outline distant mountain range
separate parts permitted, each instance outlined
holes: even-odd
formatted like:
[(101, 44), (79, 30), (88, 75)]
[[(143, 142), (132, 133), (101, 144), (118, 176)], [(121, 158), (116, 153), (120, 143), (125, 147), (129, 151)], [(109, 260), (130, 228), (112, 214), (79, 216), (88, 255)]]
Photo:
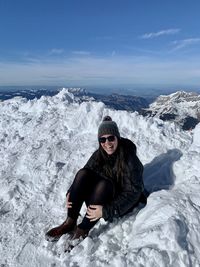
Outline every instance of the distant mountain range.
[(140, 112), (143, 108), (147, 108), (150, 104), (145, 98), (136, 96), (128, 95), (115, 94), (107, 95), (97, 94), (89, 92), (83, 89), (77, 89), (73, 88), (68, 90), (80, 99), (82, 100), (80, 101), (85, 101), (89, 99), (93, 99), (95, 101), (103, 102), (104, 104), (110, 108), (117, 110), (137, 111)]
[(190, 92), (190, 93), (182, 91), (176, 91), (178, 92), (168, 95), (162, 95), (157, 98), (154, 102), (150, 104), (148, 108), (143, 109), (142, 114), (146, 116), (150, 116), (157, 117), (165, 121), (174, 121), (174, 122), (179, 124), (185, 130), (193, 129), (200, 121), (200, 96), (196, 93)]
[[(73, 94), (76, 98), (79, 98), (79, 101), (86, 101), (90, 100), (99, 101), (103, 102), (105, 105), (116, 110), (138, 111), (139, 111), (143, 108), (147, 108), (149, 105), (149, 101), (142, 97), (126, 95), (115, 94), (107, 95), (97, 94), (89, 92), (88, 93), (85, 89), (79, 88), (68, 88), (68, 91)], [(30, 100), (35, 98), (39, 98), (42, 96), (52, 96), (57, 94), (61, 89), (52, 90), (46, 89), (36, 89), (38, 90), (32, 89), (26, 90), (22, 90), (5, 92), (0, 92), (0, 99), (2, 100), (6, 100), (15, 97), (20, 96), (25, 97), (25, 98)]]
[(39, 99), (42, 96), (53, 96), (57, 94), (60, 90), (61, 89), (47, 89), (40, 88), (36, 89), (22, 89), (16, 90), (18, 89), (6, 91), (4, 90), (0, 91), (0, 100), (4, 100), (11, 99), (11, 98), (20, 96), (25, 98), (31, 100), (35, 98)]
[[(99, 94), (88, 92), (84, 89), (80, 88), (68, 88), (67, 90), (74, 95), (75, 99), (79, 102), (88, 101), (99, 101), (103, 103), (110, 108), (117, 110), (125, 110), (134, 112), (135, 111), (144, 116), (148, 116), (157, 117), (165, 121), (173, 121), (181, 126), (185, 130), (193, 129), (200, 120), (200, 96), (196, 93), (190, 93), (182, 91), (178, 91), (175, 93), (168, 95), (160, 95), (152, 104), (146, 98), (137, 96), (116, 94), (106, 95)], [(21, 96), (28, 99), (40, 98), (42, 96), (52, 96), (57, 94), (61, 89), (32, 89), (26, 90), (23, 89), (19, 90), (15, 90), (7, 92), (0, 92), (0, 100), (6, 100), (14, 97)]]

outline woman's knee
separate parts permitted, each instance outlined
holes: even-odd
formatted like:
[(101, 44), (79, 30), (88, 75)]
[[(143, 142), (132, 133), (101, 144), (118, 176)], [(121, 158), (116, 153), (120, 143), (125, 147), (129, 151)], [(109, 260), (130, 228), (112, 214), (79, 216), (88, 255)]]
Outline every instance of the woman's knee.
[(82, 176), (80, 177), (87, 175), (88, 171), (89, 170), (83, 168), (81, 169), (77, 172), (76, 176)]
[(75, 178), (74, 182), (78, 183), (82, 182), (88, 178), (89, 176), (89, 170), (83, 168), (79, 170), (76, 175)]

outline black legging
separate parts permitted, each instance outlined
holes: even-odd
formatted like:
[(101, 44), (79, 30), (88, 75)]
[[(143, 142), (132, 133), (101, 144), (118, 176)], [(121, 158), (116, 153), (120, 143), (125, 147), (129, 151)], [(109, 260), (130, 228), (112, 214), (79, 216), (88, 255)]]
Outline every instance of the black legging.
[[(80, 169), (76, 175), (72, 185), (70, 189), (70, 196), (69, 201), (72, 202), (72, 208), (68, 208), (68, 216), (75, 220), (77, 220), (81, 208), (84, 201), (88, 207), (90, 205), (103, 205), (108, 202), (112, 200), (113, 194), (113, 186), (112, 182), (98, 175), (94, 172), (88, 169)], [(89, 222), (91, 221), (85, 215), (82, 222), (79, 225), (80, 229), (89, 230), (96, 224), (98, 220), (93, 222)]]

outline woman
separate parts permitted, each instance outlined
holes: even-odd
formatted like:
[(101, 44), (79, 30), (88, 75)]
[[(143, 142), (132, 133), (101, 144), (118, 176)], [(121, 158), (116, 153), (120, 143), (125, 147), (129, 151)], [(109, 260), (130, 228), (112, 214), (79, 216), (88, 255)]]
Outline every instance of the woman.
[[(107, 221), (111, 221), (124, 215), (131, 211), (141, 202), (146, 204), (146, 197), (144, 193), (144, 188), (142, 175), (143, 171), (143, 166), (136, 154), (136, 145), (131, 141), (121, 137), (116, 123), (108, 116), (106, 116), (100, 125), (98, 131), (99, 148), (95, 151), (86, 164), (83, 169), (79, 170), (70, 188), (67, 193), (67, 200), (68, 216), (65, 222), (59, 226), (47, 232), (46, 237), (50, 240), (58, 240), (63, 234), (72, 233), (72, 239), (85, 238), (88, 234), (90, 230), (97, 222), (101, 218)], [(82, 206), (83, 202), (85, 202), (87, 206), (87, 211), (81, 223), (77, 227), (76, 225), (80, 210)]]

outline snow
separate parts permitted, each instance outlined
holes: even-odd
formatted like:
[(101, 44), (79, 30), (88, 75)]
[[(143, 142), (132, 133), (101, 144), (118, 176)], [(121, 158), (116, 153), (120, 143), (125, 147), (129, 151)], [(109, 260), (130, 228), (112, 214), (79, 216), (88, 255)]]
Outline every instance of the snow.
[[(28, 267), (43, 266), (143, 266), (147, 267), (184, 266), (200, 266), (200, 233), (199, 229), (200, 221), (200, 175), (199, 168), (200, 146), (200, 124), (191, 132), (185, 132), (173, 123), (162, 121), (156, 118), (146, 118), (134, 113), (111, 110), (105, 107), (103, 103), (90, 102), (77, 103), (72, 94), (65, 89), (54, 97), (45, 97), (28, 101), (20, 97), (0, 102), (0, 226), (0, 266), (21, 266)], [(65, 235), (56, 243), (47, 242), (44, 237), (45, 232), (51, 227), (62, 223), (66, 216), (65, 199), (66, 191), (73, 180), (75, 174), (86, 162), (94, 150), (98, 147), (97, 136), (98, 126), (104, 115), (109, 115), (117, 122), (122, 136), (132, 139), (137, 145), (138, 155), (145, 166), (144, 179), (147, 189), (151, 192), (146, 206), (135, 211), (112, 223), (108, 223), (101, 219), (86, 239), (69, 253), (64, 252), (67, 241)], [(81, 214), (86, 210), (83, 206)]]
[(161, 115), (166, 114), (164, 113), (174, 114), (179, 117), (178, 118), (176, 118), (180, 120), (186, 117), (190, 116), (196, 118), (198, 118), (200, 110), (200, 96), (196, 93), (190, 92), (178, 91), (178, 92), (170, 94), (171, 95), (161, 95), (151, 104), (147, 110), (151, 110), (153, 114), (155, 114), (157, 118)]

